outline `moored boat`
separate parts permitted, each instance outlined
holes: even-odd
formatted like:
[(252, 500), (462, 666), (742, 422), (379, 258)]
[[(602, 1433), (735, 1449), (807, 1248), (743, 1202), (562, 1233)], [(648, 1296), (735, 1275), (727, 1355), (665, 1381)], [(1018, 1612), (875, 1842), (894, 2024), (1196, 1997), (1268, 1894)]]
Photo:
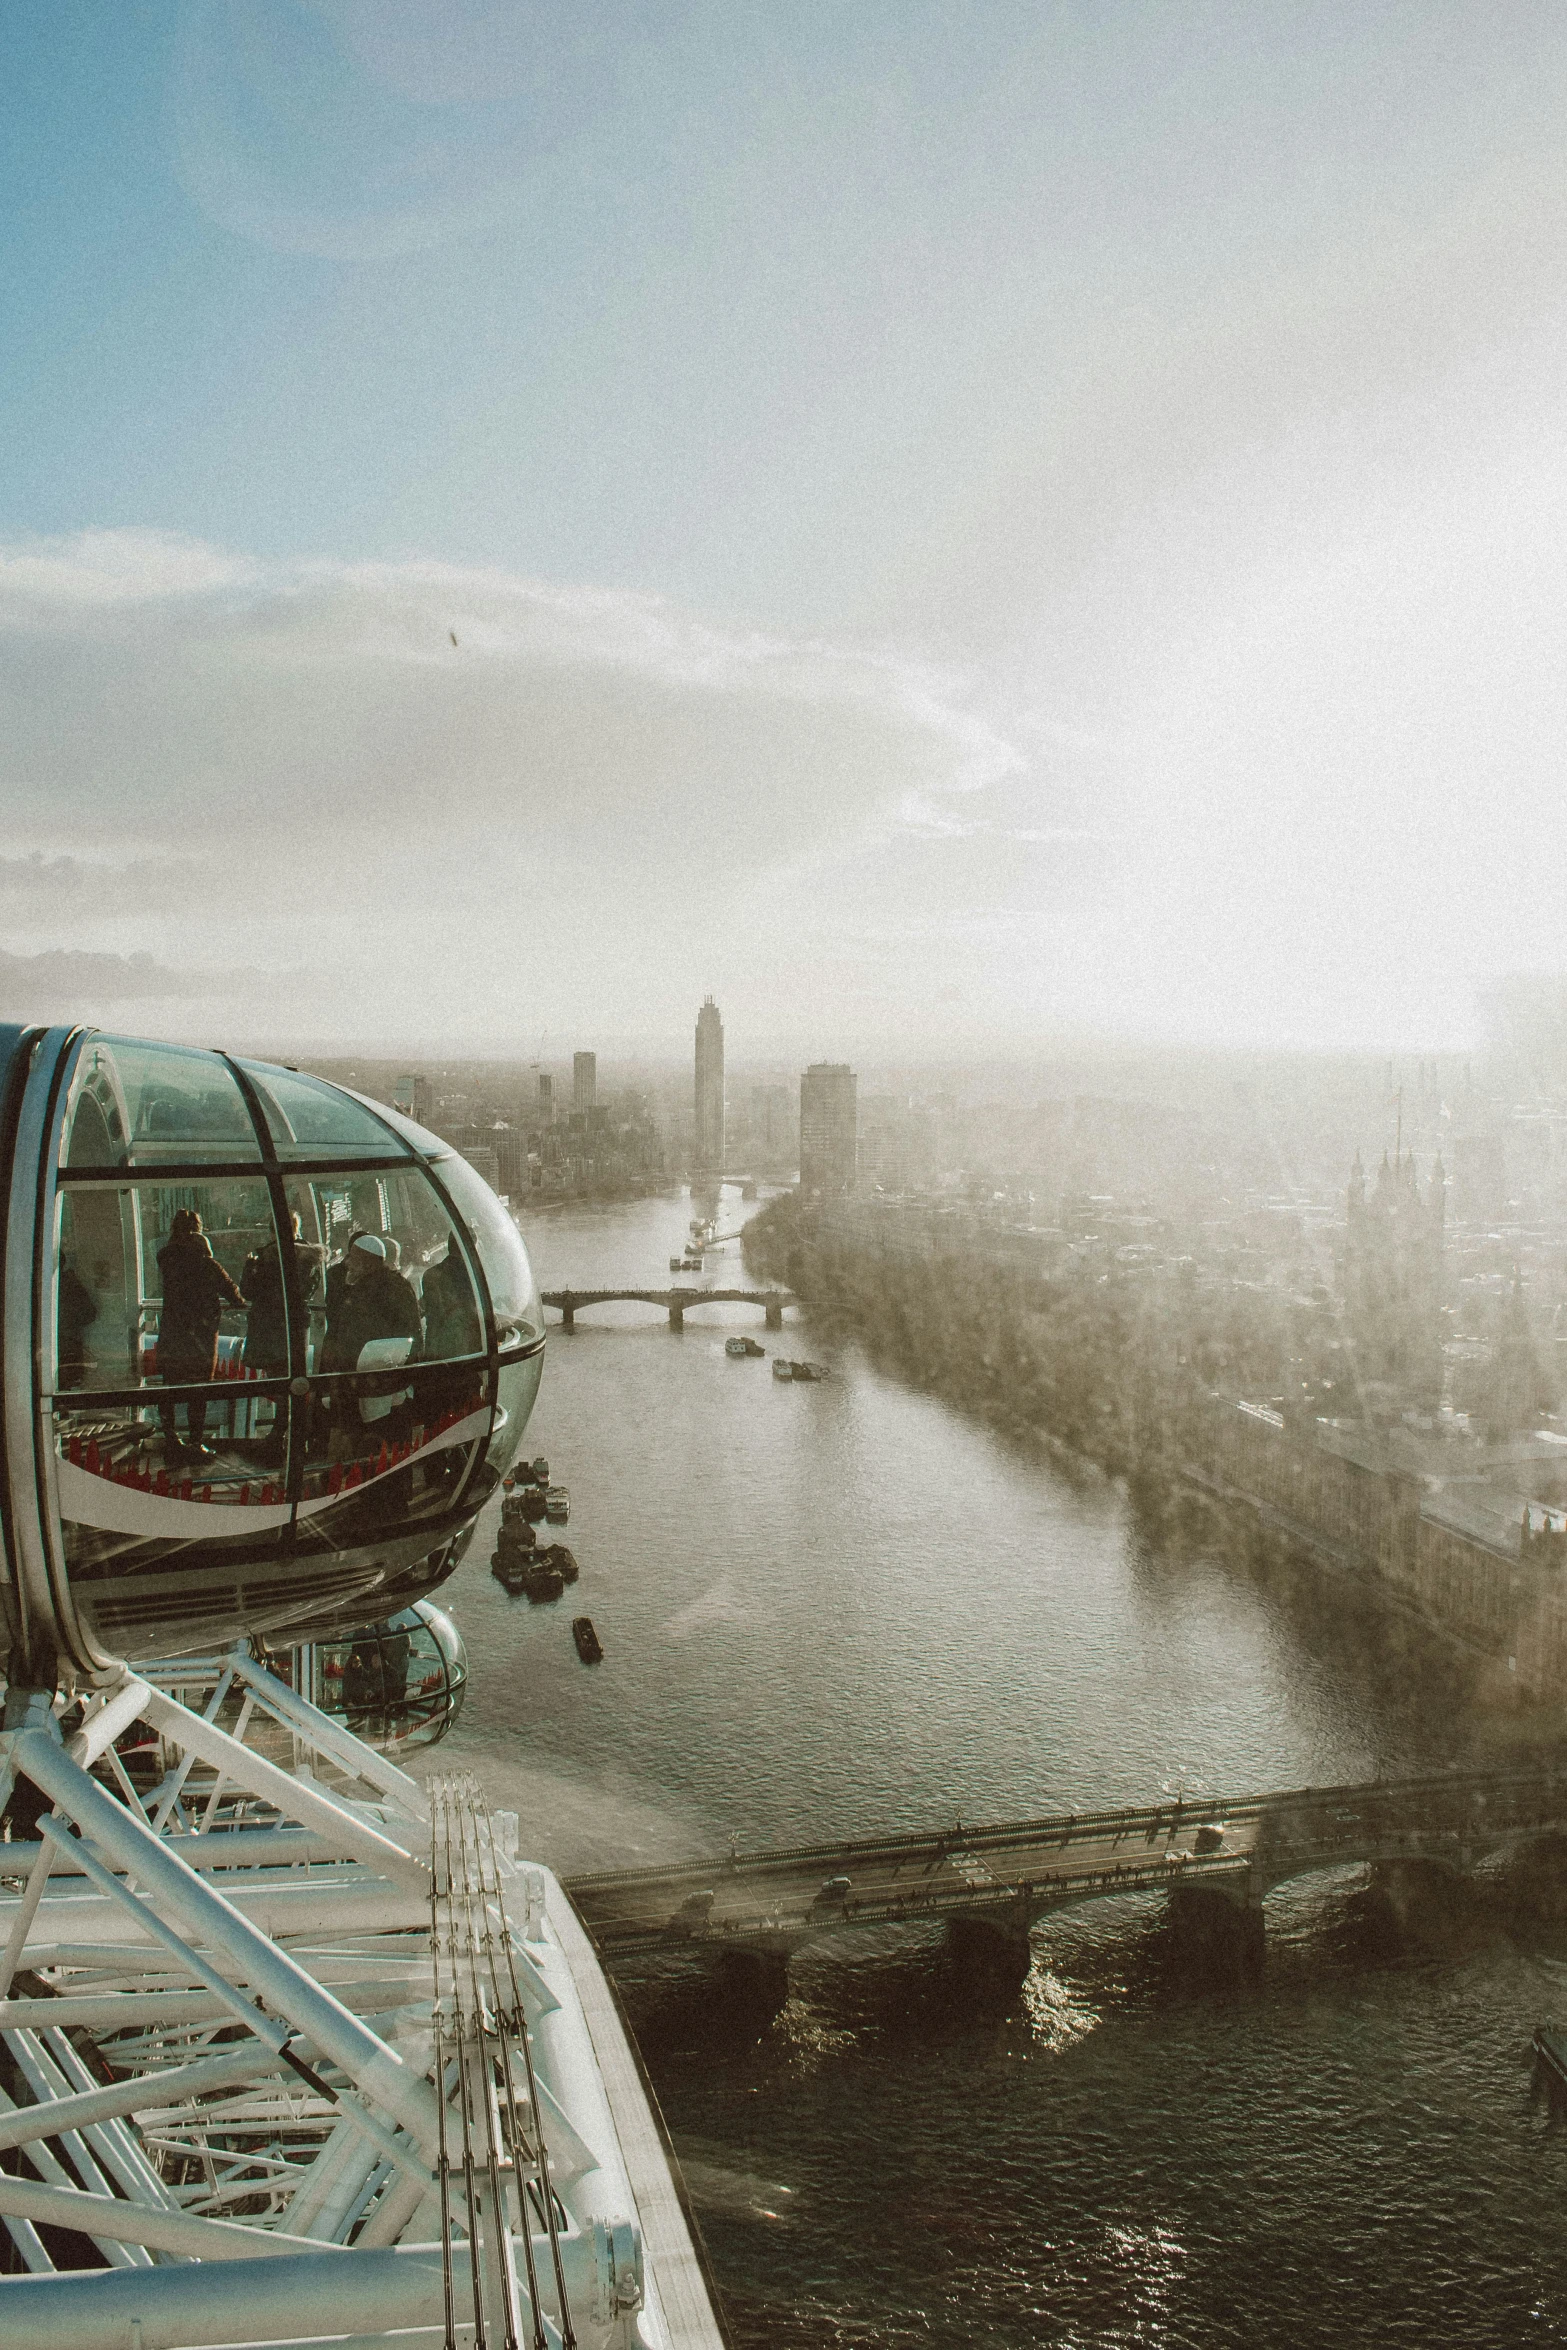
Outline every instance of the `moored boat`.
[(742, 1335), (729, 1338), (725, 1343), (725, 1351), (728, 1356), (735, 1359), (760, 1358), (764, 1356), (765, 1351), (761, 1345), (751, 1338)]
[(772, 1364), (772, 1372), (775, 1380), (786, 1381), (793, 1380), (795, 1367), (787, 1358), (775, 1357)]
[(569, 1489), (559, 1486), (552, 1486), (547, 1489), (545, 1496), (544, 1514), (549, 1523), (562, 1524), (568, 1522), (570, 1511)]

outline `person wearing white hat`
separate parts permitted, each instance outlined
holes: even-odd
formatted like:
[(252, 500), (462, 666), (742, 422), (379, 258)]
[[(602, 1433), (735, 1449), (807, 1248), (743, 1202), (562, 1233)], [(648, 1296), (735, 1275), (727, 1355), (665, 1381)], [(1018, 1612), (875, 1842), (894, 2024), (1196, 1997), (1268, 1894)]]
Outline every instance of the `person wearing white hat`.
[[(320, 1367), (323, 1372), (351, 1372), (357, 1368), (363, 1347), (372, 1340), (399, 1337), (411, 1338), (416, 1350), (423, 1333), (419, 1304), (411, 1284), (389, 1263), (385, 1241), (376, 1233), (360, 1232), (354, 1236), (342, 1262), (332, 1270), (327, 1287), (327, 1325)], [(339, 1428), (357, 1422), (358, 1414), (350, 1403), (346, 1412), (336, 1414)]]

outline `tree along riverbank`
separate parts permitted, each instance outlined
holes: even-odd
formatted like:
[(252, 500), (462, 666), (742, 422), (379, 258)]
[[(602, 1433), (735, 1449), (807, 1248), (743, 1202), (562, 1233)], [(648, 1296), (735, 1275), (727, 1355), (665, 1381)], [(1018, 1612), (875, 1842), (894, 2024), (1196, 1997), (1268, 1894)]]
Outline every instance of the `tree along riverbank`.
[(1047, 1440), (1133, 1481), (1158, 1480), (1179, 1444), (1186, 1400), (1216, 1391), (1264, 1396), (1333, 1382), (1339, 1338), (1331, 1317), (1319, 1304), (1201, 1287), (1192, 1273), (1127, 1275), (1096, 1260), (1074, 1258), (1052, 1269), (1032, 1265), (977, 1221), (901, 1213), (895, 1207), (805, 1209), (792, 1193), (769, 1202), (743, 1229), (746, 1269), (790, 1288), (824, 1321), (852, 1332), (881, 1365), (1022, 1437)]
[(1518, 1495), (1449, 1492), (1422, 1468), (1408, 1431), (1367, 1426), (1352, 1415), (1353, 1369), (1330, 1302), (1199, 1279), (1193, 1266), (1126, 1270), (1085, 1254), (1044, 1266), (1022, 1238), (973, 1218), (865, 1201), (804, 1210), (793, 1196), (771, 1202), (744, 1230), (745, 1263), (756, 1275), (784, 1282), (825, 1321), (852, 1333), (879, 1365), (1026, 1440), (1064, 1449), (1123, 1479), (1148, 1530), (1181, 1518), (1206, 1518), (1253, 1567), (1309, 1563), (1336, 1614), (1373, 1608), (1403, 1624), (1405, 1639), (1443, 1642), (1475, 1693), (1505, 1705), (1559, 1702), (1567, 1683), (1567, 1535), (1531, 1533)]

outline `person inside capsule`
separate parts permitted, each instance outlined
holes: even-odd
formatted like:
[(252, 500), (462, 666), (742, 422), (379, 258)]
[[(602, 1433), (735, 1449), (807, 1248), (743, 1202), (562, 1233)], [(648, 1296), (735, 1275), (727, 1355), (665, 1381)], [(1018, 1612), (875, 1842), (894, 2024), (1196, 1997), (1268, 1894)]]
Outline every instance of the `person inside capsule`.
[(511, 1461), (536, 1390), (544, 1325), (524, 1247), (501, 1202), (449, 1146), (397, 1116), (301, 1073), (204, 1052), (93, 1035), (81, 1043), (56, 1116), (49, 1209), (50, 1407), (61, 1540), (72, 1584), (153, 1575), (176, 1548), (189, 1564), (221, 1557), (248, 1574), (267, 1558), (322, 1559), (391, 1544), (410, 1555), (470, 1517)]
[[(219, 1324), (225, 1304), (242, 1310), (247, 1302), (238, 1284), (216, 1259), (196, 1208), (181, 1208), (172, 1217), (169, 1239), (156, 1257), (163, 1290), (157, 1341), (158, 1373), (166, 1384), (213, 1381), (217, 1372)], [(199, 1394), (186, 1401), (188, 1440), (183, 1448), (178, 1439), (175, 1403), (160, 1402), (164, 1461), (210, 1464), (218, 1457), (204, 1441), (207, 1404)]]

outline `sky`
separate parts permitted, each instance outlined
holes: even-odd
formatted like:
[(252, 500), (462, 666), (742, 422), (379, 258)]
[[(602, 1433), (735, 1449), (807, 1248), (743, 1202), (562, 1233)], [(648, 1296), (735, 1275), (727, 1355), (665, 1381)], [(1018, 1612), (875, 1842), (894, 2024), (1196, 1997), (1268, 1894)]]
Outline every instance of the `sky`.
[(0, 1011), (234, 1040), (519, 1050), (684, 1036), (711, 991), (736, 1046), (1022, 1052), (1068, 1035), (1326, 1047), (1462, 1045), (1499, 974), (1567, 970), (1561, 753), (1567, 709), (1567, 12), (1527, 5), (791, 0), (788, 6), (466, 0), (60, 0), (0, 16)]

